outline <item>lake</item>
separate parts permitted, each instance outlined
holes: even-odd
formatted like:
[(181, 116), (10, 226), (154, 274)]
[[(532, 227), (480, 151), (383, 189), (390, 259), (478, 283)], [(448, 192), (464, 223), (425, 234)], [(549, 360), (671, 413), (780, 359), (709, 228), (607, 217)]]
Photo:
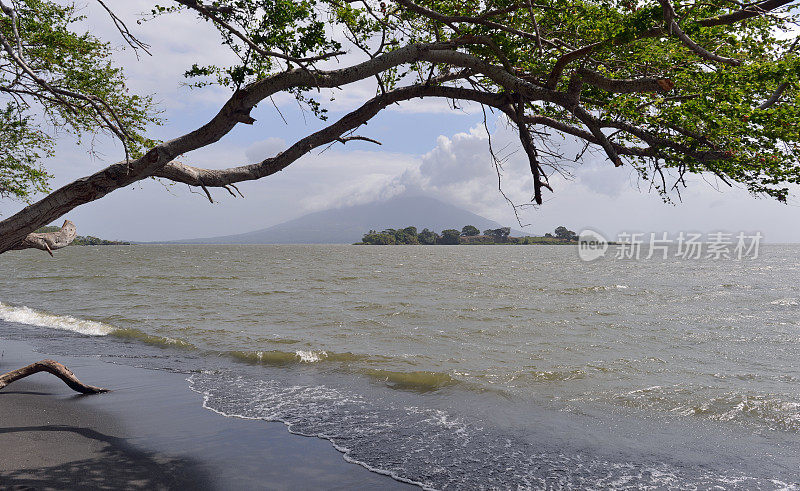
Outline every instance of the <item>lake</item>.
[(36, 250), (0, 254), (0, 335), (23, 338), (57, 353), (98, 356), (113, 362), (186, 373), (186, 389), (203, 394), (204, 406), (222, 416), (283, 421), (293, 433), (328, 439), (348, 460), (427, 488), (608, 487), (730, 487), (780, 489), (800, 487), (800, 246), (763, 245), (758, 259), (689, 260), (678, 257), (633, 261), (607, 257), (587, 264), (572, 246), (384, 246), (273, 245), (229, 246), (138, 245), (66, 248), (52, 259)]

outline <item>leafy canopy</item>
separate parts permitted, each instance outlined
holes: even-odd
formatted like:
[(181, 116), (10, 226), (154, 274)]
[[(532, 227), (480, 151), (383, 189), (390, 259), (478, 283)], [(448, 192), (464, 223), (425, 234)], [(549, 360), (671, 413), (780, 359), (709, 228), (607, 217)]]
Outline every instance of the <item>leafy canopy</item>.
[(84, 18), (74, 4), (65, 5), (45, 0), (14, 0), (10, 6), (5, 5), (0, 20), (0, 35), (3, 46), (0, 52), (0, 197), (28, 200), (36, 193), (47, 191), (50, 174), (42, 166), (42, 159), (53, 155), (54, 140), (59, 132), (70, 133), (78, 137), (104, 132), (120, 137), (127, 153), (136, 155), (155, 143), (143, 136), (148, 123), (156, 122), (151, 98), (129, 93), (122, 70), (112, 64), (110, 44), (97, 38), (79, 27)]
[[(709, 174), (728, 184), (739, 183), (755, 194), (763, 194), (786, 201), (790, 185), (800, 183), (797, 93), (800, 67), (795, 36), (796, 8), (792, 1), (770, 0), (745, 5), (727, 1), (611, 0), (555, 0), (547, 3), (524, 0), (213, 0), (178, 0), (167, 5), (154, 5), (152, 15), (194, 15), (214, 25), (238, 61), (225, 67), (197, 59), (185, 72), (197, 88), (216, 83), (242, 93), (300, 71), (310, 75), (301, 83), (288, 83), (278, 89), (290, 92), (322, 119), (328, 118), (317, 86), (333, 74), (351, 80), (374, 79), (378, 102), (402, 100), (402, 93), (476, 101), (505, 115), (519, 130), (521, 145), (529, 159), (534, 182), (533, 199), (540, 204), (542, 189), (553, 191), (547, 180), (570, 156), (561, 154), (554, 144), (566, 136), (581, 140), (616, 165), (630, 165), (666, 197), (685, 186), (687, 174)], [(136, 156), (155, 143), (143, 135), (148, 124), (155, 121), (151, 99), (128, 94), (122, 72), (111, 63), (109, 45), (75, 26), (81, 19), (75, 7), (46, 0), (13, 0), (0, 19), (4, 48), (0, 60), (0, 92), (4, 95), (0, 165), (0, 193), (24, 199), (46, 188), (48, 175), (40, 165), (41, 158), (52, 153), (53, 131), (44, 131), (44, 124), (78, 134), (109, 131), (124, 142), (126, 152)], [(243, 178), (218, 173), (219, 187)], [(360, 125), (375, 114), (358, 113)]]

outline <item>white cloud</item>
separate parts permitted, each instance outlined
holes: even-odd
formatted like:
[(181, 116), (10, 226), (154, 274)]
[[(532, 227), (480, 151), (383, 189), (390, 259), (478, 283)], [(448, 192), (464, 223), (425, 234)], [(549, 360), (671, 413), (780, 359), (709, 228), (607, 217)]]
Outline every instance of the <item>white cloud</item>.
[[(425, 193), (493, 219), (508, 221), (511, 208), (497, 189), (497, 171), (489, 150), (489, 138), (482, 124), (463, 132), (448, 136), (441, 135), (437, 138), (435, 147), (420, 157), (418, 165), (410, 167), (385, 184), (388, 194), (398, 194), (399, 190)], [(515, 202), (524, 203), (530, 201), (532, 182), (528, 164), (515, 153), (508, 154), (510, 134), (498, 132), (491, 138), (495, 149), (502, 159), (503, 191)]]
[[(629, 167), (616, 168), (598, 152), (587, 152), (582, 163), (564, 162), (572, 176), (567, 178), (555, 173), (550, 179), (555, 193), (545, 192), (545, 204), (540, 207), (528, 207), (520, 211), (522, 222), (533, 224), (524, 230), (529, 233), (543, 233), (563, 224), (575, 229), (592, 228), (602, 231), (612, 238), (622, 231), (675, 232), (686, 230), (763, 231), (768, 242), (800, 241), (800, 231), (784, 226), (798, 219), (798, 205), (783, 205), (768, 199), (756, 199), (740, 188), (719, 187), (701, 177), (688, 178), (689, 188), (682, 191), (683, 202), (676, 199), (676, 204), (664, 204), (659, 194), (649, 190), (648, 183), (639, 181), (636, 172)], [(466, 132), (437, 137), (436, 146), (393, 178), (380, 178), (369, 183), (379, 189), (367, 193), (362, 186), (352, 191), (359, 196), (389, 196), (409, 191), (423, 192), (505, 224), (519, 227), (513, 210), (497, 189), (497, 175), (488, 150), (488, 139), (482, 124)], [(516, 204), (530, 203), (532, 191), (532, 181), (526, 156), (520, 151), (515, 131), (496, 123), (492, 138), (495, 152), (505, 157), (502, 172), (503, 192)], [(560, 150), (573, 158), (582, 148), (576, 143), (567, 139)], [(350, 188), (341, 188), (336, 202), (350, 203), (346, 195)]]
[(426, 98), (407, 100), (390, 107), (389, 110), (404, 114), (450, 114), (457, 112), (464, 114), (473, 115), (479, 114), (482, 112), (479, 104), (466, 101), (459, 101), (455, 106), (450, 99), (434, 97), (426, 97)]
[(330, 151), (317, 155), (311, 155), (304, 157), (285, 171), (292, 174), (294, 180), (305, 189), (296, 199), (304, 211), (314, 211), (366, 203), (389, 198), (410, 189), (413, 185), (397, 178), (420, 167), (418, 156), (396, 153), (357, 150), (348, 152)]

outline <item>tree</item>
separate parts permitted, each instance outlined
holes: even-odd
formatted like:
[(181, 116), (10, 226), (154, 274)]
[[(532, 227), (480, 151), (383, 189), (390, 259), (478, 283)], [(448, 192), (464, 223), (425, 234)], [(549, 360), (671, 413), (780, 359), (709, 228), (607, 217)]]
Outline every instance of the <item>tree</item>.
[(366, 234), (362, 237), (362, 243), (369, 245), (391, 245), (396, 244), (396, 240), (394, 234), (382, 233), (376, 233), (372, 230), (370, 233)]
[(460, 232), (455, 229), (446, 229), (441, 232), (441, 236), (439, 242), (440, 244), (451, 245), (456, 245), (460, 243)]
[[(232, 94), (216, 115), (185, 135), (156, 135), (157, 112), (150, 98), (129, 93), (123, 73), (110, 61), (108, 43), (78, 29), (79, 10), (47, 0), (0, 1), (0, 91), (6, 103), (0, 112), (0, 194), (30, 202), (26, 208), (0, 221), (0, 251), (33, 247), (51, 251), (64, 245), (75, 232), (73, 225), (43, 236), (28, 235), (78, 207), (146, 178), (158, 178), (199, 187), (212, 202), (212, 188), (222, 188), (235, 197), (239, 182), (264, 178), (282, 170), (312, 150), (337, 143), (375, 142), (355, 132), (392, 103), (425, 97), (473, 102), (503, 115), (516, 130), (532, 176), (532, 201), (541, 206), (543, 190), (555, 192), (548, 179), (564, 160), (549, 143), (569, 136), (603, 152), (614, 167), (629, 166), (667, 199), (680, 192), (690, 174), (713, 176), (725, 184), (739, 183), (753, 193), (786, 201), (790, 184), (800, 182), (798, 76), (800, 64), (793, 30), (798, 18), (789, 1), (674, 3), (669, 0), (557, 0), (553, 2), (467, 2), (451, 0), (340, 1), (336, 0), (222, 0), (206, 3), (196, 0), (177, 0), (165, 6), (153, 5), (152, 18), (164, 15), (193, 15), (219, 29), (221, 42), (235, 53), (235, 63), (220, 67), (198, 59), (186, 72), (193, 86), (222, 85)], [(328, 125), (254, 164), (207, 170), (177, 160), (182, 154), (211, 145), (240, 125), (256, 123), (249, 113), (258, 104), (281, 92), (289, 93)], [(38, 193), (47, 188), (49, 170), (41, 168), (41, 158), (52, 153), (53, 128), (88, 136), (106, 132), (121, 142), (123, 160), (40, 197)], [(352, 83), (375, 80), (375, 95), (334, 122), (327, 122), (326, 108), (316, 99), (321, 88), (348, 90)], [(101, 1), (91, 4), (107, 11), (123, 40), (144, 54), (148, 47)]]
[(398, 244), (419, 244), (417, 230), (415, 226), (411, 226), (401, 229), (395, 231), (395, 239)]
[(474, 226), (470, 225), (467, 225), (462, 228), (461, 236), (476, 236), (480, 234), (480, 232), (478, 228)]
[(418, 235), (418, 239), (420, 244), (428, 245), (432, 245), (436, 244), (439, 239), (439, 235), (435, 233), (426, 228), (424, 228)]
[(503, 227), (496, 229), (489, 229), (484, 231), (484, 235), (490, 236), (494, 238), (495, 242), (500, 243), (508, 242), (508, 238), (510, 234), (510, 227)]
[(560, 226), (555, 229), (554, 234), (556, 238), (569, 241), (574, 241), (578, 239), (577, 235), (574, 231), (568, 230), (565, 226)]

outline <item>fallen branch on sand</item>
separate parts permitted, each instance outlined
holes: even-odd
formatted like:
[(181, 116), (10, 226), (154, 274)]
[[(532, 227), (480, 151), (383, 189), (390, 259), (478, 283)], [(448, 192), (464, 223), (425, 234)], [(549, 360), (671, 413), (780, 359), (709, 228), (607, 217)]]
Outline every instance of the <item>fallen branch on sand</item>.
[(87, 385), (83, 383), (67, 368), (63, 365), (53, 360), (43, 360), (2, 375), (0, 375), (0, 390), (15, 381), (40, 372), (48, 372), (58, 377), (66, 383), (71, 389), (84, 394), (92, 394), (108, 392), (108, 389)]

